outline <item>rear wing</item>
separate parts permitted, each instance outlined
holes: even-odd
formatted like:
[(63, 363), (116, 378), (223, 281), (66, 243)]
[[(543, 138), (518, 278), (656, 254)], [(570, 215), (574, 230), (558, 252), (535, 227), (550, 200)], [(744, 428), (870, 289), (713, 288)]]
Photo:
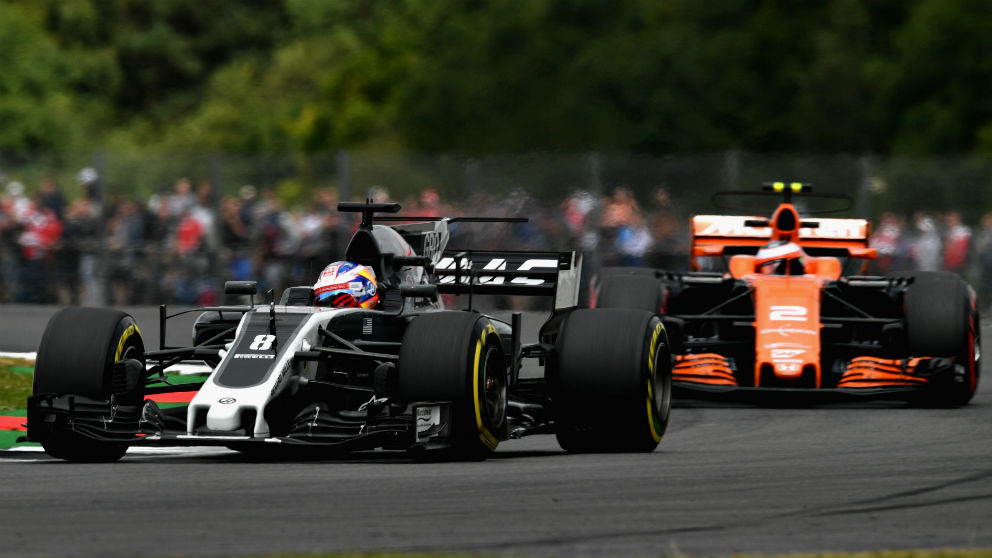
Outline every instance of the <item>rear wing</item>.
[(471, 250), (451, 250), (444, 252), (434, 271), (439, 293), (447, 294), (533, 296), (554, 296), (556, 309), (577, 306), (582, 257), (575, 252), (477, 251)]
[[(691, 219), (691, 263), (693, 268), (698, 268), (697, 258), (735, 254), (753, 254), (772, 239), (773, 227), (759, 225), (768, 221), (759, 217), (716, 215), (697, 215)], [(801, 225), (799, 231), (799, 243), (810, 255), (861, 258), (874, 258), (874, 251), (868, 248), (872, 225), (867, 219), (804, 218)]]

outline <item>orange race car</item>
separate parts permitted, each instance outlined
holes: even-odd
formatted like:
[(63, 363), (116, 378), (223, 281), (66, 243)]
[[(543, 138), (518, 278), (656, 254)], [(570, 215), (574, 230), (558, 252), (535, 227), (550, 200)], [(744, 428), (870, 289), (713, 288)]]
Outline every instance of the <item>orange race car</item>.
[(974, 290), (955, 273), (919, 272), (888, 276), (864, 275), (868, 262), (878, 254), (867, 245), (871, 230), (868, 220), (801, 217), (793, 198), (844, 200), (845, 205), (828, 211), (847, 210), (851, 204), (847, 196), (812, 194), (808, 183), (767, 183), (762, 192), (721, 192), (714, 196), (715, 203), (732, 196), (776, 196), (781, 199), (769, 218), (728, 215), (697, 215), (691, 219), (692, 238), (689, 273), (640, 268), (606, 268), (599, 273), (592, 290), (590, 306), (646, 308), (661, 314), (674, 354), (673, 384), (677, 395), (812, 396), (870, 396), (901, 399), (928, 406), (957, 406), (966, 404), (975, 394), (980, 372), (980, 325)]

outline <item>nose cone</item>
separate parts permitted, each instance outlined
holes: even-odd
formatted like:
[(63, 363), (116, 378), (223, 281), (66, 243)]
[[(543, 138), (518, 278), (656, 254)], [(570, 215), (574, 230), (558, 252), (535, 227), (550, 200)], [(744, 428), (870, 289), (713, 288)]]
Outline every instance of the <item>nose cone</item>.
[(207, 426), (209, 430), (224, 431), (232, 431), (241, 428), (241, 409), (234, 398), (224, 398), (212, 404), (207, 414)]

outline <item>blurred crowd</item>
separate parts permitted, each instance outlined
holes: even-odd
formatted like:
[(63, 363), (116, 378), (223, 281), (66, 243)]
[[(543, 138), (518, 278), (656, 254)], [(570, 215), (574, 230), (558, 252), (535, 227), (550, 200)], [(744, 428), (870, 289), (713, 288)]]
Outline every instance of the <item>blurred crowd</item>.
[[(83, 194), (69, 201), (53, 178), (45, 178), (31, 194), (20, 182), (5, 183), (0, 200), (0, 302), (119, 306), (168, 303), (203, 305), (223, 303), (221, 289), (225, 280), (258, 280), (261, 293), (273, 288), (277, 297), (286, 286), (310, 284), (325, 265), (343, 257), (344, 249), (359, 220), (356, 214), (338, 212), (336, 190), (316, 189), (308, 203), (284, 208), (273, 189), (243, 185), (235, 195), (220, 195), (209, 182), (179, 178), (170, 188), (142, 200), (117, 194), (101, 197), (95, 171), (84, 168), (76, 178)], [(647, 266), (673, 270), (687, 270), (689, 242), (688, 213), (678, 205), (667, 188), (660, 186), (641, 203), (627, 187), (617, 187), (603, 197), (578, 188), (559, 201), (545, 205), (521, 190), (499, 197), (478, 193), (465, 200), (443, 200), (433, 188), (401, 201), (404, 216), (529, 216), (528, 224), (453, 224), (449, 248), (536, 250), (580, 250), (583, 254), (583, 279), (588, 280), (600, 266)], [(917, 270), (946, 270), (962, 274), (977, 287), (986, 306), (992, 298), (992, 213), (986, 215), (973, 231), (955, 210), (941, 214), (920, 213), (909, 219), (886, 212), (876, 225), (870, 242), (879, 252), (873, 271), (881, 274)], [(385, 188), (373, 187), (365, 195), (375, 201), (396, 201)]]
[(918, 212), (908, 218), (889, 212), (884, 213), (875, 225), (870, 245), (878, 250), (878, 257), (873, 263), (874, 273), (885, 274), (912, 271), (947, 271), (957, 273), (973, 284), (978, 292), (982, 305), (987, 309), (992, 301), (992, 211), (983, 215), (975, 229), (964, 222), (960, 212), (954, 210), (940, 213)]
[(194, 183), (185, 177), (177, 180), (172, 190), (150, 196), (146, 201), (112, 194), (101, 204), (95, 174), (87, 168), (77, 177), (84, 189), (79, 199), (67, 200), (52, 179), (44, 179), (35, 194), (26, 196), (23, 184), (11, 182), (5, 186), (0, 208), (0, 301), (73, 305), (125, 305), (167, 303), (217, 304), (220, 287), (225, 280), (260, 279), (263, 284), (275, 287), (309, 282), (308, 269), (321, 269), (326, 262), (337, 256), (340, 232), (336, 196), (329, 190), (316, 191), (309, 208), (284, 210), (271, 189), (256, 190), (253, 186), (243, 186), (236, 196), (217, 196), (209, 182)]

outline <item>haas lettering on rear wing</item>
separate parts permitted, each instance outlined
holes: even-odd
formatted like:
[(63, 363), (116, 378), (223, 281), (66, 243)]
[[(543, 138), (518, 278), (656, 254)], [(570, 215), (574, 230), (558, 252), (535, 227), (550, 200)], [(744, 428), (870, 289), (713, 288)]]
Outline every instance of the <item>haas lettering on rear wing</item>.
[(554, 296), (556, 308), (568, 308), (577, 304), (581, 262), (581, 256), (573, 252), (537, 252), (452, 250), (444, 252), (435, 270), (439, 292), (447, 294), (513, 295), (528, 296)]

